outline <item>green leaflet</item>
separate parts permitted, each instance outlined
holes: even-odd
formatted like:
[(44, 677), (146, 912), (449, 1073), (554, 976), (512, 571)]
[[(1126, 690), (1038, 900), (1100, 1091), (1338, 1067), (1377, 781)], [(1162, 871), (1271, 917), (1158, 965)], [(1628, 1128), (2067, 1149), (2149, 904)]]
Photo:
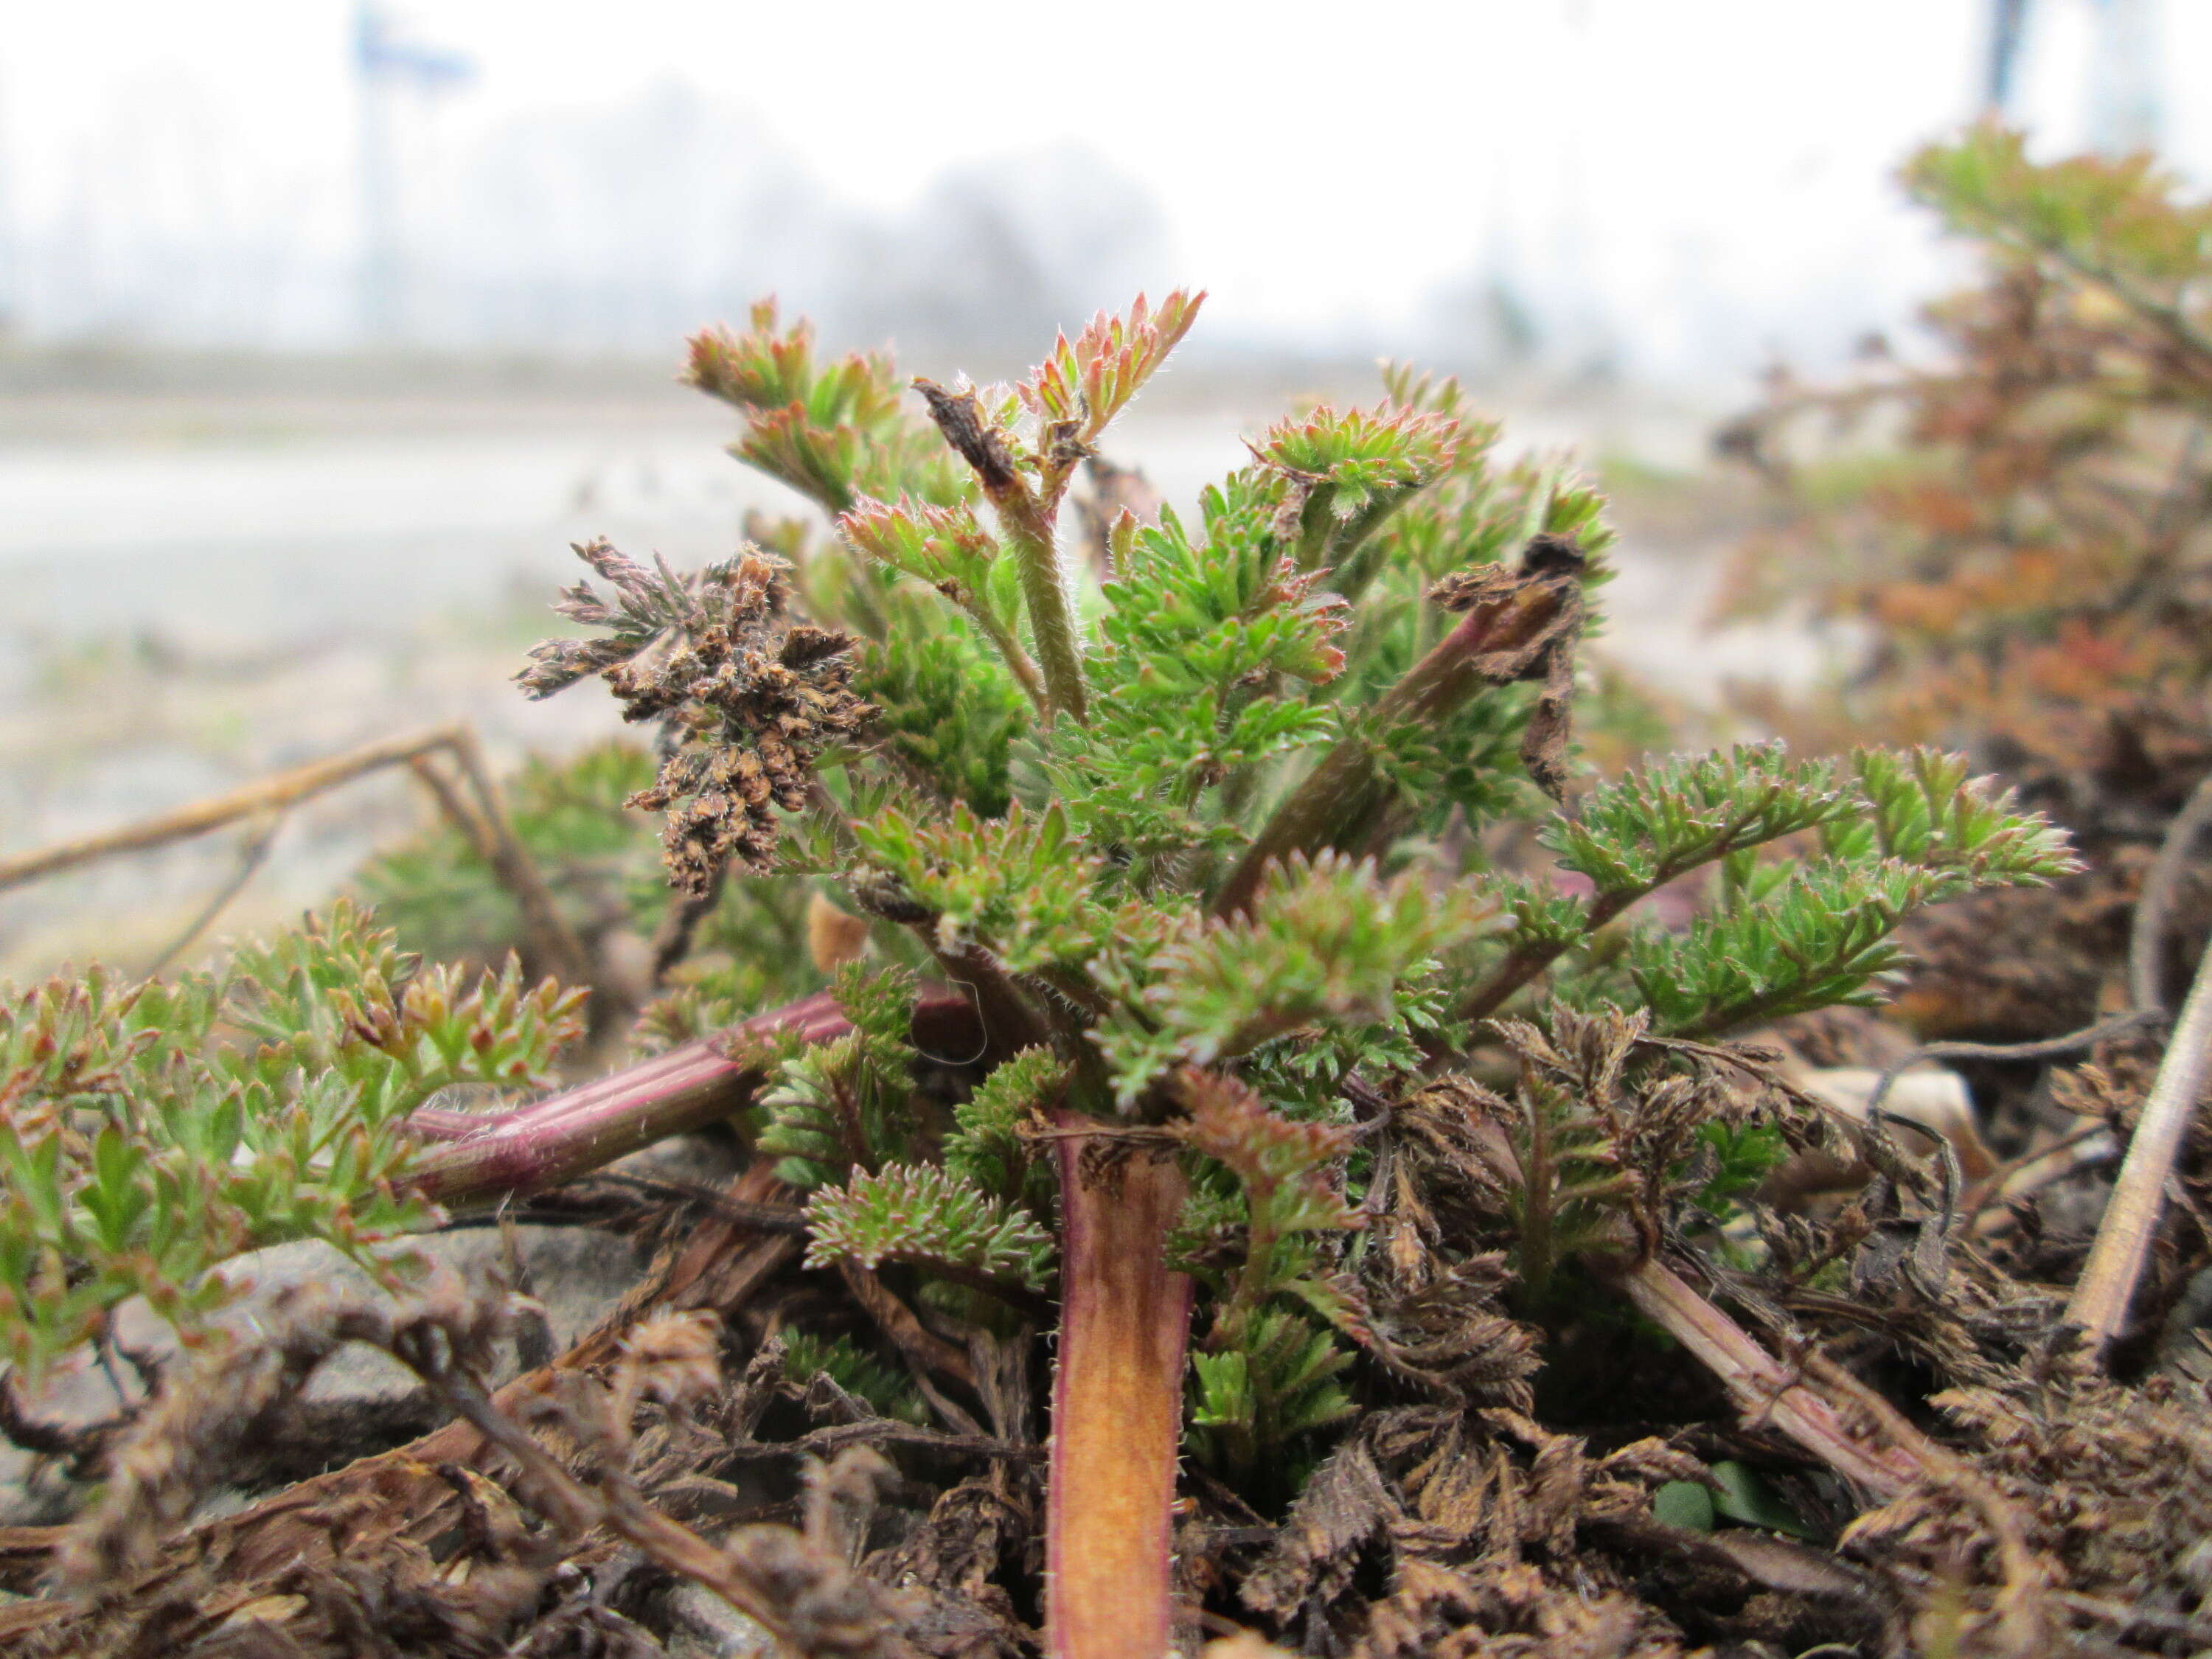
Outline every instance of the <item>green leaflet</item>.
[(384, 1247), (433, 1213), (403, 1194), (413, 1148), (403, 1128), (404, 1115), (452, 1085), (544, 1087), (556, 1053), (581, 1032), (580, 994), (547, 983), (526, 990), (515, 964), (472, 981), (451, 967), (420, 969), (365, 913), (343, 900), (300, 929), (239, 950), (223, 972), (129, 986), (102, 969), (0, 995), (0, 1352), (33, 1377), (123, 1300), (136, 1295), (188, 1333), (215, 1311), (229, 1292), (213, 1268), (237, 1252), (299, 1237), (322, 1238), (388, 1280), (398, 1265)]

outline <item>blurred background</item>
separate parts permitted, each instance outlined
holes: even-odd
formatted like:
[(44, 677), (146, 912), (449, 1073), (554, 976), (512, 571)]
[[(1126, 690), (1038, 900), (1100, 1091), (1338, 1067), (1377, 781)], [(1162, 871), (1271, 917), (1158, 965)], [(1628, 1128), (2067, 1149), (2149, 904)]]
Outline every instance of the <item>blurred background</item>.
[[(1174, 500), (1243, 459), (1240, 444), (1301, 397), (1374, 398), (1376, 356), (1411, 357), (1463, 376), (1518, 449), (1569, 447), (1613, 489), (1625, 539), (1608, 650), (1660, 693), (1695, 702), (1729, 675), (1805, 678), (1814, 647), (1784, 626), (1706, 630), (1718, 560), (1753, 512), (1746, 483), (1711, 457), (1711, 434), (1776, 365), (1831, 374), (1877, 335), (1909, 356), (1917, 307), (1955, 281), (1954, 255), (1893, 181), (1910, 149), (1994, 108), (2031, 131), (2039, 154), (2152, 146), (2192, 182), (2212, 172), (2212, 7), (2184, 0), (1867, 0), (1850, 7), (1724, 0), (1461, 0), (1456, 4), (764, 5), (637, 0), (619, 8), (544, 0), (107, 0), (99, 6), (16, 6), (0, 37), (0, 855), (100, 829), (368, 739), (465, 718), (500, 758), (576, 745), (612, 722), (606, 698), (526, 704), (507, 683), (586, 535), (688, 563), (727, 551), (742, 512), (777, 495), (723, 454), (732, 422), (674, 381), (685, 335), (775, 291), (838, 349), (890, 341), (915, 372), (1005, 376), (1091, 310), (1188, 282), (1212, 293), (1198, 332), (1114, 443)], [(93, 953), (143, 966), (234, 872), (240, 843), (220, 836), (0, 895), (0, 973)], [(303, 806), (263, 852), (227, 927), (312, 902), (425, 809), (402, 776), (382, 777)]]

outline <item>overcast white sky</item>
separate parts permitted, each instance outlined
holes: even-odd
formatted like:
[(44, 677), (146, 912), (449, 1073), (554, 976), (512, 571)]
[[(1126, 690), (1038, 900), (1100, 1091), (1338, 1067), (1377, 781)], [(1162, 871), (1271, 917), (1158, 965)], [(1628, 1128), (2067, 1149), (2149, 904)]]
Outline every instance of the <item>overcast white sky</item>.
[[(1058, 138), (1080, 139), (1158, 195), (1182, 272), (1213, 289), (1217, 324), (1261, 331), (1410, 320), (1438, 288), (1500, 258), (1613, 316), (1648, 319), (1649, 356), (1678, 368), (1694, 357), (1713, 305), (1758, 317), (1782, 343), (1901, 305), (1938, 271), (1922, 223), (1899, 202), (1890, 173), (1910, 146), (1972, 114), (1983, 47), (1984, 0), (1115, 0), (1115, 3), (754, 3), (732, 0), (396, 0), (414, 33), (475, 57), (480, 77), (435, 118), (450, 144), (521, 113), (611, 103), (672, 76), (748, 110), (842, 199), (896, 207), (946, 166)], [(113, 181), (102, 161), (149, 111), (203, 131), (229, 161), (221, 175), (137, 181), (145, 213), (174, 219), (180, 236), (210, 216), (281, 216), (303, 245), (338, 256), (355, 233), (349, 0), (0, 0), (0, 182), (17, 235), (30, 236)], [(2055, 145), (2079, 136), (2087, 0), (2043, 0), (2027, 68), (2025, 107)], [(2203, 91), (2212, 71), (2212, 4), (2168, 0), (2161, 26), (2170, 146), (2185, 165), (2212, 152)]]

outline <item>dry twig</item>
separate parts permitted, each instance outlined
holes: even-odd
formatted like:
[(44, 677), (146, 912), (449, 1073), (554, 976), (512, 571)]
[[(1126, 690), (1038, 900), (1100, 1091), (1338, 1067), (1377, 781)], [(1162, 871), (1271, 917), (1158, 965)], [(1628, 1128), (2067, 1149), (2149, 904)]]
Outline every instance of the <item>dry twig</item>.
[(369, 773), (452, 746), (460, 728), (448, 727), (371, 744), (333, 757), (301, 766), (119, 829), (0, 859), (0, 890), (121, 853), (145, 850), (205, 834), (246, 817), (286, 806)]
[(2121, 1329), (2148, 1255), (2163, 1203), (2164, 1188), (2212, 1064), (2212, 951), (2201, 962), (2138, 1121), (2093, 1248), (2067, 1309), (2068, 1322), (2083, 1328), (2091, 1351), (2101, 1355)]
[[(346, 753), (291, 769), (122, 828), (0, 859), (0, 890), (121, 854), (144, 851), (207, 834), (243, 819), (282, 811), (309, 798), (380, 769), (406, 764), (428, 783), (443, 808), (516, 899), (533, 968), (572, 985), (588, 985), (593, 975), (581, 943), (562, 916), (544, 878), (513, 830), (473, 731), (458, 725), (367, 744)], [(451, 756), (467, 783), (474, 802), (465, 802), (428, 767), (428, 757), (441, 752)], [(236, 891), (227, 890), (195, 927), (196, 934)]]
[(1655, 1258), (1647, 1258), (1622, 1275), (1620, 1287), (1638, 1310), (1665, 1328), (1720, 1381), (1753, 1419), (1771, 1425), (1851, 1484), (1883, 1498), (1893, 1497), (1930, 1474), (1917, 1446), (1885, 1424), (1887, 1443), (1872, 1443), (1851, 1432), (1836, 1407), (1792, 1368), (1785, 1367), (1729, 1316)]

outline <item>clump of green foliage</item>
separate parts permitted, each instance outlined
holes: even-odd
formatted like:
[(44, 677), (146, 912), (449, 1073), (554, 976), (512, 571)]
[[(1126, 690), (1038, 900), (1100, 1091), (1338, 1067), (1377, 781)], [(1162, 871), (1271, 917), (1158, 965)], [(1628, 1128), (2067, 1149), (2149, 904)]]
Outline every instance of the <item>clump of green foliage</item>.
[[(1056, 1298), (1065, 1354), (1116, 1316), (1067, 1260), (1072, 1218), (1099, 1218), (1139, 1160), (1171, 1160), (1188, 1194), (1175, 1226), (1146, 1240), (1195, 1287), (1188, 1374), (1158, 1376), (1200, 1459), (1261, 1502), (1280, 1503), (1364, 1393), (1515, 1403), (1532, 1361), (1491, 1298), (1517, 1273), (1531, 1314), (1564, 1261), (1628, 1258), (1723, 1211), (1793, 1106), (1785, 1092), (1723, 1086), (1748, 1063), (1713, 1045), (1785, 1014), (1879, 997), (1908, 914), (1975, 888), (2043, 882), (2072, 867), (2057, 834), (1932, 750), (1797, 763), (1774, 746), (1668, 761), (1601, 783), (1577, 776), (1577, 655), (1614, 541), (1595, 492), (1556, 465), (1503, 461), (1456, 385), (1392, 370), (1371, 408), (1311, 407), (1260, 435), (1249, 462), (1182, 511), (1106, 515), (1087, 573), (1065, 556), (1065, 509), (1109, 427), (1195, 321), (1201, 295), (1091, 322), (1016, 387), (903, 386), (880, 355), (826, 362), (770, 308), (694, 344), (691, 378), (743, 416), (738, 453), (817, 509), (696, 573), (641, 565), (598, 543), (562, 610), (594, 634), (541, 646), (523, 684), (541, 696), (594, 674), (662, 734), (659, 757), (611, 749), (521, 781), (514, 819), (578, 916), (672, 940), (710, 959), (647, 1016), (650, 1047), (813, 988), (834, 968), (836, 1020), (762, 1045), (750, 1133), (806, 1206), (806, 1261), (860, 1294), (886, 1273), (980, 1339), (1018, 1344)], [(217, 980), (126, 989), (91, 979), (15, 1000), (0, 1035), (8, 1339), (23, 1364), (83, 1336), (122, 1291), (144, 1289), (184, 1318), (222, 1255), (287, 1233), (361, 1247), (426, 1213), (410, 1196), (406, 1115), (448, 1082), (534, 1082), (573, 1024), (574, 994), (495, 977), (465, 1001), (445, 969), (408, 979), (389, 942), (347, 910)], [(462, 846), (434, 840), (383, 861), (366, 884), (426, 933), (485, 891)], [(979, 1036), (970, 1053), (923, 1052), (914, 1018), (923, 981), (962, 988)], [(618, 800), (665, 811), (664, 862), (696, 935), (644, 885)], [(869, 962), (812, 962), (798, 944), (810, 902), (868, 920)], [(860, 1352), (800, 1343), (795, 1352), (891, 1400)], [(1638, 904), (1663, 888), (1695, 897), (1695, 921), (1669, 927)], [(1458, 1192), (1449, 1228), (1419, 1193)]]
[[(556, 901), (580, 938), (595, 941), (613, 927), (626, 927), (649, 939), (670, 902), (669, 890), (635, 815), (623, 803), (653, 780), (651, 757), (635, 744), (606, 741), (563, 761), (531, 757), (504, 785), (509, 823), (526, 851), (555, 878)], [(501, 957), (523, 942), (519, 906), (460, 829), (441, 817), (434, 830), (378, 854), (354, 878), (359, 895), (414, 950), (437, 962)]]
[[(878, 708), (872, 744), (823, 750), (807, 807), (786, 817), (772, 880), (813, 881), (910, 942), (927, 973), (972, 988), (986, 1026), (985, 1080), (955, 1125), (921, 1104), (898, 1019), (852, 981), (853, 1035), (788, 1060), (762, 1105), (762, 1143), (812, 1195), (812, 1261), (901, 1262), (950, 1286), (1042, 1286), (1056, 1220), (1036, 1135), (1051, 1111), (1182, 1146), (1194, 1189), (1178, 1246), (1201, 1285), (1189, 1429), (1207, 1459), (1240, 1480), (1346, 1414), (1352, 1354), (1386, 1348), (1359, 1279), (1362, 1169), (1348, 1136), (1362, 1089), (1399, 1096), (1427, 1074), (1483, 1065), (1497, 1016), (1550, 1023), (1635, 1011), (1619, 1066), (1664, 1073), (1692, 1046), (1807, 1009), (1873, 1000), (1901, 959), (1892, 935), (1907, 914), (1975, 887), (2043, 881), (2070, 866), (2059, 838), (1934, 752), (1794, 763), (1772, 746), (1669, 763), (1600, 787), (1564, 811), (1576, 653), (1613, 538), (1589, 488), (1554, 467), (1492, 461), (1496, 428), (1469, 416), (1458, 386), (1394, 371), (1371, 409), (1315, 408), (1263, 435), (1250, 462), (1181, 513), (1110, 522), (1095, 586), (1064, 559), (1057, 526), (1072, 486), (1115, 416), (1189, 326), (1198, 301), (1182, 295), (1092, 324), (1014, 388), (918, 386), (928, 419), (911, 410), (885, 358), (817, 362), (811, 333), (758, 311), (748, 332), (708, 335), (695, 346), (693, 379), (744, 416), (739, 454), (811, 499), (833, 532), (781, 536), (791, 568), (765, 614), (843, 637), (856, 690)], [(1687, 928), (1638, 922), (1638, 899), (1704, 875), (1706, 897)], [(1534, 821), (1550, 868), (1494, 868), (1484, 831)], [(1676, 1166), (1710, 1146), (1693, 1113), (1664, 1154)], [(674, 619), (659, 648), (681, 657), (694, 624)], [(1528, 1202), (1571, 1206), (1605, 1196), (1563, 1188)], [(1666, 1188), (1713, 1201), (1707, 1179)]]
[(134, 984), (104, 971), (59, 975), (25, 991), (0, 988), (0, 1352), (18, 1372), (34, 1378), (59, 1354), (100, 1333), (116, 1306), (136, 1295), (190, 1334), (234, 1291), (216, 1270), (229, 1256), (299, 1237), (323, 1239), (390, 1283), (399, 1263), (387, 1246), (435, 1213), (410, 1188), (410, 1115), (443, 1088), (473, 1084), (519, 1091), (545, 1086), (556, 1053), (580, 1032), (580, 992), (523, 986), (514, 963), (475, 980), (442, 965), (422, 969), (356, 907), (341, 900), (324, 915), (265, 945), (240, 947), (220, 970)]

